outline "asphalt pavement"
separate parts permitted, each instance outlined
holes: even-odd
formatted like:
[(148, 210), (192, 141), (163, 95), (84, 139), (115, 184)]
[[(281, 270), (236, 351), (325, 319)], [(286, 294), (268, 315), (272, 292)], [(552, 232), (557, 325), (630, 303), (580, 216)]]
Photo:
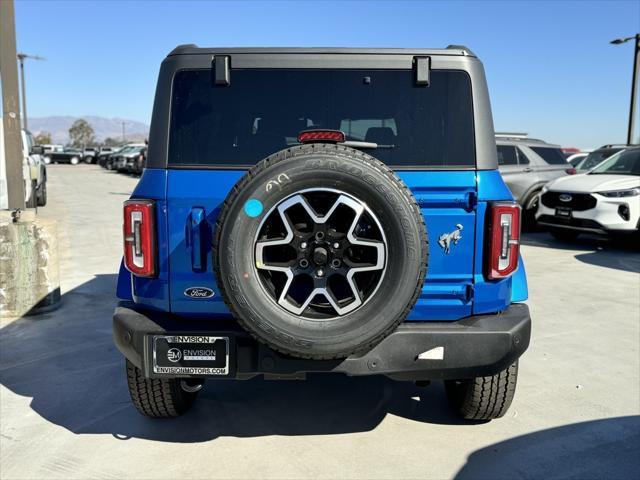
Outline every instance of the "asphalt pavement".
[(524, 234), (522, 251), (529, 280), (533, 333), (530, 348), (521, 360), (516, 398), (506, 417), (488, 423), (464, 424), (449, 412), (441, 383), (424, 388), (383, 378), (350, 378), (333, 375), (314, 375), (303, 381), (208, 381), (193, 410), (180, 419), (154, 420), (141, 417), (130, 403), (125, 381), (124, 360), (112, 344), (111, 321), (121, 249), (122, 204), (136, 184), (137, 178), (106, 171), (95, 165), (49, 165), (49, 204), (39, 214), (59, 221), (62, 306), (49, 314), (0, 323), (0, 478), (114, 478), (353, 478), (582, 478), (640, 478), (640, 251), (636, 245), (587, 236), (570, 243), (558, 242), (545, 232)]

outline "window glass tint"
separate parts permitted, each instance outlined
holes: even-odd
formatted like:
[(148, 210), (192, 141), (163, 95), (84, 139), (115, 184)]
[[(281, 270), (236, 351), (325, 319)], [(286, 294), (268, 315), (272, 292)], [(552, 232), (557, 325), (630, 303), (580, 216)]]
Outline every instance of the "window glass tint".
[(342, 119), (340, 125), (339, 129), (347, 135), (347, 138), (360, 141), (367, 141), (367, 134), (371, 135), (371, 133), (377, 131), (373, 129), (389, 128), (394, 136), (397, 136), (397, 127), (395, 123), (395, 119), (391, 118), (392, 119)]
[(601, 149), (590, 153), (579, 165), (578, 169), (583, 171), (592, 169), (604, 160), (608, 158), (615, 153), (616, 153), (622, 149)]
[(338, 129), (344, 131), (348, 140), (378, 143), (378, 149), (366, 149), (368, 153), (392, 166), (475, 166), (471, 87), (468, 74), (458, 71), (431, 71), (430, 87), (415, 86), (412, 70), (283, 70), (247, 69), (232, 70), (230, 86), (214, 86), (211, 70), (186, 70), (178, 72), (174, 78), (169, 149), (169, 164), (239, 166), (251, 165), (277, 151), (297, 143), (297, 136), (300, 131), (312, 128)]
[(640, 175), (640, 149), (632, 149), (621, 152), (610, 157), (594, 169), (590, 174), (607, 174), (630, 175)]
[(498, 154), (498, 165), (514, 165), (518, 164), (516, 154), (516, 148), (513, 146), (501, 145), (503, 146), (497, 146)]
[(542, 147), (530, 147), (535, 153), (542, 157), (544, 161), (548, 164), (555, 165), (566, 165), (567, 163), (566, 158), (562, 151), (558, 148)]
[(530, 162), (528, 158), (524, 152), (519, 148), (517, 150), (519, 162), (519, 164), (524, 165), (529, 164)]

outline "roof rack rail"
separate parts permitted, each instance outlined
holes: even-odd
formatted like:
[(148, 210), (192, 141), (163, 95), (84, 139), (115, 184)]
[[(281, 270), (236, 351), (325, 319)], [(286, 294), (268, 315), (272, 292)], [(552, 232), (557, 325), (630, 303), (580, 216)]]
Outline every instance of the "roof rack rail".
[(495, 136), (499, 138), (521, 138), (523, 139), (528, 138), (528, 133), (520, 132), (497, 132), (496, 131)]
[(454, 50), (460, 50), (462, 51), (464, 55), (475, 56), (476, 56), (469, 48), (463, 45), (449, 45), (445, 48), (447, 49)]

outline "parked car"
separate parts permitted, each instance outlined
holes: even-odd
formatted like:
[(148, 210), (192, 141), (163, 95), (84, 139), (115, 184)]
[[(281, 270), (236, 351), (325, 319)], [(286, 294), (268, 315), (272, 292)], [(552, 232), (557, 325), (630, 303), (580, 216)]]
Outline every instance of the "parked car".
[(108, 157), (122, 149), (122, 147), (100, 147), (100, 151), (99, 151), (97, 159), (97, 163), (102, 167), (106, 168), (106, 165)]
[(46, 163), (68, 163), (74, 165), (79, 164), (82, 158), (82, 150), (75, 148), (65, 148), (61, 149), (55, 149), (45, 155), (45, 158), (47, 158)]
[(36, 145), (35, 140), (31, 132), (27, 130), (21, 129), (23, 154), (30, 166), (30, 174), (32, 186), (32, 191), (35, 192), (29, 199), (26, 206), (32, 208), (39, 206), (45, 206), (47, 202), (47, 191), (46, 187), (47, 177), (46, 166), (43, 155), (44, 149), (40, 146)]
[(90, 164), (94, 163), (97, 159), (98, 151), (99, 153), (98, 147), (85, 147), (82, 152), (82, 158), (84, 162)]
[(529, 138), (526, 134), (496, 134), (499, 169), (507, 185), (517, 201), (522, 206), (525, 225), (535, 223), (535, 216), (539, 194), (543, 186), (550, 181), (576, 172), (566, 160), (560, 146), (547, 143), (541, 140)]
[[(25, 205), (28, 208), (33, 208), (37, 206), (42, 206), (46, 204), (46, 169), (40, 155), (43, 150), (41, 146), (35, 146), (33, 143), (33, 137), (30, 132), (21, 129), (22, 165), (22, 175), (24, 183)], [(0, 209), (8, 209), (8, 191), (4, 142), (3, 118), (0, 118)]]
[(583, 173), (589, 171), (608, 158), (612, 155), (626, 148), (628, 146), (620, 144), (621, 145), (605, 145), (593, 151), (579, 162), (575, 166), (577, 173)]
[(552, 234), (557, 238), (565, 240), (574, 239), (582, 232), (605, 234), (638, 233), (640, 226), (640, 147), (630, 147), (611, 156), (586, 174), (572, 177), (562, 178), (550, 183), (543, 189), (540, 204), (536, 216), (539, 223), (549, 227)]
[(147, 146), (141, 149), (139, 155), (135, 157), (129, 162), (127, 166), (130, 173), (137, 175), (141, 175), (146, 165), (146, 156)]
[[(251, 49), (204, 49), (185, 45), (174, 50), (161, 67), (149, 141), (148, 165), (124, 208), (124, 260), (118, 277), (117, 296), (121, 299), (113, 318), (114, 342), (126, 359), (126, 378), (132, 402), (143, 415), (168, 418), (184, 413), (194, 401), (206, 378), (246, 379), (260, 375), (270, 379), (303, 378), (306, 372), (338, 372), (350, 375), (384, 375), (404, 381), (444, 380), (450, 405), (465, 419), (491, 419), (504, 415), (514, 397), (519, 358), (529, 345), (530, 323), (525, 272), (519, 255), (520, 209), (500, 176), (487, 87), (482, 63), (471, 51), (459, 45), (440, 50), (376, 49)], [(267, 96), (255, 85), (270, 85)]]
[(142, 149), (145, 148), (145, 144), (128, 144), (120, 151), (117, 154), (110, 157), (110, 161), (112, 164), (112, 168), (120, 172), (130, 172), (134, 163), (139, 156)]
[(45, 163), (45, 164), (49, 164), (51, 159), (49, 154), (55, 151), (57, 152), (59, 151), (63, 151), (63, 145), (55, 144), (44, 144), (43, 146), (42, 144), (43, 150), (43, 159)]
[(573, 155), (581, 153), (581, 149), (574, 147), (562, 147), (561, 149), (563, 154), (567, 157), (567, 159)]
[(590, 152), (581, 152), (579, 153), (575, 153), (567, 157), (567, 162), (571, 164), (574, 168), (585, 158), (589, 155)]

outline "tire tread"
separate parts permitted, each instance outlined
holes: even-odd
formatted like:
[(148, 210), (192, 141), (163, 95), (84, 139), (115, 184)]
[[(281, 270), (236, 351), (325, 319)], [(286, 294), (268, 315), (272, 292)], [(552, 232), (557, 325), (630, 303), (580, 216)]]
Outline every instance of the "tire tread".
[(179, 379), (169, 379), (145, 378), (141, 370), (127, 360), (126, 365), (126, 370), (128, 387), (132, 402), (138, 411), (145, 416), (156, 418), (168, 418), (177, 417), (186, 412), (193, 402), (195, 395), (182, 391), (179, 385)]
[(518, 363), (517, 361), (506, 369), (492, 376), (485, 376), (463, 381), (461, 385), (454, 385), (454, 381), (447, 381), (447, 394), (453, 406), (464, 419), (471, 420), (489, 420), (502, 417), (508, 410), (514, 397), (517, 383)]
[[(370, 341), (348, 354), (356, 354), (370, 349), (380, 342), (397, 328), (404, 320), (414, 306), (421, 292), (421, 287), (425, 278), (428, 259), (428, 240), (424, 218), (414, 197), (407, 185), (389, 167), (379, 160), (358, 150), (345, 146), (326, 144), (309, 144), (289, 148), (270, 155), (251, 168), (234, 186), (223, 204), (215, 226), (213, 244), (215, 256), (217, 255), (222, 227), (230, 210), (230, 206), (245, 186), (265, 169), (285, 160), (312, 153), (324, 153), (355, 158), (392, 180), (401, 191), (405, 201), (410, 205), (414, 219), (420, 227), (421, 235), (421, 268), (416, 283), (413, 296), (405, 308), (388, 328)], [(282, 353), (295, 356), (300, 358), (327, 359), (343, 358), (347, 355), (306, 355), (298, 351), (289, 350), (279, 345), (269, 342), (255, 334), (249, 324), (245, 321), (232, 303), (228, 301), (223, 282), (217, 282), (225, 303), (241, 326), (259, 341), (265, 343), (271, 348)], [(215, 268), (216, 277), (220, 279), (219, 262), (215, 261)]]

